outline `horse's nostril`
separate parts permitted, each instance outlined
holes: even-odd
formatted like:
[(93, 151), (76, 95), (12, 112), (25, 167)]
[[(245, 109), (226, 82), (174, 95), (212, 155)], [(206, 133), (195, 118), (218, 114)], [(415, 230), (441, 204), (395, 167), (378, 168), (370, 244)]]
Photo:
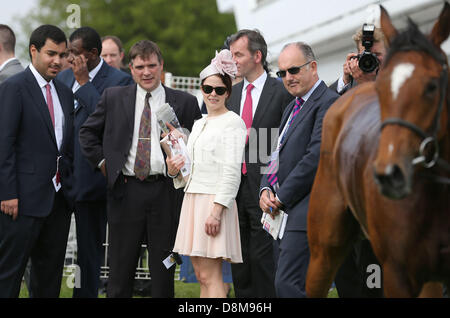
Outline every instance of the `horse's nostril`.
[(391, 172), (390, 176), (392, 185), (394, 188), (399, 188), (404, 186), (405, 184), (405, 178), (401, 170), (397, 165), (393, 165), (393, 168), (391, 168)]
[(383, 187), (387, 187), (397, 189), (401, 188), (405, 186), (405, 178), (399, 166), (395, 165), (388, 165), (385, 169), (384, 173), (382, 174), (375, 173), (375, 177), (379, 184)]

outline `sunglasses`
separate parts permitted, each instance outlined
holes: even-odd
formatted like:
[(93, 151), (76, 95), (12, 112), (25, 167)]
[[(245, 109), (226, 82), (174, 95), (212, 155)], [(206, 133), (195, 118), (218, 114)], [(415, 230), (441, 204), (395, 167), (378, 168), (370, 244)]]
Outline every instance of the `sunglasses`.
[(222, 95), (226, 93), (227, 92), (227, 88), (225, 87), (215, 87), (208, 85), (202, 85), (202, 90), (207, 94), (208, 94), (212, 93), (213, 89), (215, 91), (217, 95)]
[(286, 72), (289, 72), (289, 74), (294, 75), (298, 73), (299, 73), (300, 69), (304, 67), (313, 61), (310, 61), (300, 66), (296, 67), (292, 67), (286, 70), (279, 70), (276, 74), (278, 77), (283, 78), (286, 76)]

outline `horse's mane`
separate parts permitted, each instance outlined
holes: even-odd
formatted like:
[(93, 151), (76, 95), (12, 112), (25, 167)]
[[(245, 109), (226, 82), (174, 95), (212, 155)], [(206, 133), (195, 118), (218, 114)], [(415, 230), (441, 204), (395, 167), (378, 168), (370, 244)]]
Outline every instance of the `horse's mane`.
[(442, 51), (433, 44), (428, 37), (421, 32), (416, 24), (412, 20), (408, 18), (408, 28), (404, 31), (398, 34), (394, 39), (391, 44), (387, 55), (385, 59), (385, 64), (387, 64), (394, 54), (400, 51), (421, 51), (426, 53), (430, 55), (440, 63), (442, 64), (446, 64), (446, 59)]

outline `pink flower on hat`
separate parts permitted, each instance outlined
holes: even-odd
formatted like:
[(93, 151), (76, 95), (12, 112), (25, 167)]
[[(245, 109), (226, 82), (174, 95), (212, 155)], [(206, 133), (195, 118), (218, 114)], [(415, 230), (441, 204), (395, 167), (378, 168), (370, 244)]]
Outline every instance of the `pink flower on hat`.
[(219, 54), (216, 50), (216, 55), (214, 59), (211, 60), (211, 65), (215, 66), (215, 67), (220, 74), (224, 75), (225, 73), (229, 75), (230, 77), (235, 78), (237, 71), (237, 67), (235, 63), (232, 58), (232, 54), (228, 49), (224, 49), (219, 52)]

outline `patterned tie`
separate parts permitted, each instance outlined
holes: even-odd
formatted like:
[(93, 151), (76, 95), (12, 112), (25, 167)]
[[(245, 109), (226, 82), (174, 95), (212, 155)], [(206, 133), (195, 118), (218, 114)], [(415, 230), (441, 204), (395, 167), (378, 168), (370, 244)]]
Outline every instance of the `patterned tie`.
[[(248, 84), (246, 89), (247, 91), (242, 114), (242, 118), (244, 121), (247, 128), (247, 133), (246, 144), (248, 141), (249, 133), (251, 128), (253, 115), (251, 90), (255, 87), (252, 83)], [(242, 167), (242, 174), (246, 175), (247, 174), (247, 170), (245, 160), (244, 161)]]
[[(304, 102), (305, 101), (301, 98), (296, 98), (295, 104), (291, 113), (291, 115), (286, 128), (281, 139), (277, 149), (279, 151), (285, 140), (285, 138), (290, 127), (294, 119), (297, 115), (301, 109)], [(268, 176), (267, 177), (270, 185), (275, 188), (277, 184), (278, 178), (277, 180), (278, 162), (278, 153), (276, 157), (270, 163), (268, 168), (269, 168)], [(277, 190), (276, 188), (275, 191)]]
[(51, 88), (50, 84), (47, 84), (45, 85), (46, 91), (47, 104), (49, 111), (52, 122), (54, 128), (55, 127), (55, 123), (54, 110), (53, 101), (51, 93)]
[(134, 170), (136, 177), (142, 181), (149, 176), (150, 170), (151, 133), (151, 109), (149, 103), (150, 93), (147, 93), (145, 97), (145, 104), (144, 109), (142, 113), (140, 125), (139, 130), (139, 135), (135, 163)]

